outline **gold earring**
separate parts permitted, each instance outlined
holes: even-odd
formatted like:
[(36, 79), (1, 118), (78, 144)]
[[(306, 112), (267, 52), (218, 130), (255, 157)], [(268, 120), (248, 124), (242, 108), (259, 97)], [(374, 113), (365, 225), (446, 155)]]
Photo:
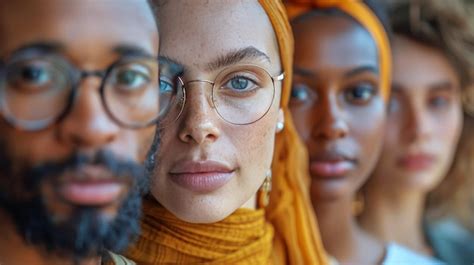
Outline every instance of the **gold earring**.
[(269, 203), (270, 198), (270, 194), (272, 187), (272, 173), (271, 169), (267, 171), (266, 176), (262, 185), (259, 190), (258, 195), (258, 208), (262, 208), (266, 207)]

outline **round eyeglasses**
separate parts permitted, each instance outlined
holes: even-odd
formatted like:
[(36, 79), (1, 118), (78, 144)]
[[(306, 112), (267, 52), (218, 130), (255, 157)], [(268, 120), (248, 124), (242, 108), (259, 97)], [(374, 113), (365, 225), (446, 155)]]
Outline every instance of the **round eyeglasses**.
[(188, 85), (192, 83), (203, 82), (212, 85), (211, 97), (212, 101), (212, 106), (221, 118), (229, 123), (237, 125), (245, 125), (253, 123), (263, 118), (269, 111), (273, 103), (275, 96), (275, 82), (284, 80), (284, 72), (274, 77), (266, 70), (259, 66), (246, 64), (246, 65), (231, 66), (223, 69), (216, 77), (214, 81), (206, 80), (192, 80), (185, 82), (182, 77), (178, 75), (174, 76), (168, 75), (164, 72), (160, 73), (160, 98), (163, 102), (162, 110), (164, 111), (163, 118), (160, 123), (165, 126), (178, 119), (184, 108), (186, 97), (186, 89)]
[(62, 119), (73, 106), (76, 96), (79, 92), (78, 87), (83, 79), (89, 77), (98, 77), (102, 79), (100, 87), (100, 94), (103, 105), (110, 118), (121, 126), (129, 128), (142, 128), (156, 123), (160, 117), (159, 64), (157, 58), (141, 57), (127, 57), (121, 59), (102, 71), (83, 71), (76, 68), (63, 57), (55, 55), (40, 55), (36, 56), (19, 56), (5, 62), (0, 62), (0, 110), (2, 114), (9, 123), (18, 128), (31, 131), (43, 129)]

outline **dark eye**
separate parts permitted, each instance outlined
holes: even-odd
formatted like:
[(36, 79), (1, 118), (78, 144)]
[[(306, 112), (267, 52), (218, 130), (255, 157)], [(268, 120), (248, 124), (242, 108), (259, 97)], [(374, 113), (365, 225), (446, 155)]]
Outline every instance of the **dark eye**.
[(373, 98), (376, 93), (376, 90), (373, 85), (372, 85), (368, 83), (360, 83), (346, 90), (345, 94), (345, 98), (350, 102), (357, 104), (363, 105), (368, 103)]
[(310, 100), (311, 100), (311, 96), (310, 89), (309, 87), (303, 84), (294, 84), (291, 91), (291, 100), (296, 101), (304, 102)]
[(444, 96), (435, 96), (429, 99), (429, 106), (436, 109), (439, 108), (443, 108), (449, 105), (450, 103), (451, 102), (449, 98)]
[(137, 70), (131, 69), (127, 69), (129, 70), (124, 70), (117, 73), (116, 82), (119, 86), (128, 90), (133, 90), (138, 89), (149, 83), (150, 80), (148, 75), (147, 74)]
[(55, 77), (58, 75), (52, 66), (46, 63), (33, 63), (29, 64), (14, 66), (7, 75), (8, 85), (20, 91), (29, 93), (34, 92), (38, 92), (47, 89), (53, 88), (55, 82), (54, 81)]

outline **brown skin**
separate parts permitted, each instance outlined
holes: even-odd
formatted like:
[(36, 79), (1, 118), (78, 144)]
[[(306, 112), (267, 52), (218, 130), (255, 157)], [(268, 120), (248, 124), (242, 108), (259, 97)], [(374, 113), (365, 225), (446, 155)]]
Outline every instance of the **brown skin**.
[[(360, 220), (363, 227), (380, 238), (389, 241), (396, 241), (421, 252), (430, 253), (429, 248), (424, 239), (422, 228), (422, 219), (426, 195), (443, 179), (450, 167), (462, 127), (462, 109), (460, 97), (460, 81), (459, 76), (444, 53), (438, 49), (417, 42), (398, 34), (394, 39), (394, 69), (392, 97), (383, 151), (379, 162), (366, 188), (366, 206)], [(418, 154), (425, 154), (432, 157), (430, 163), (422, 165), (411, 157)]]
[[(0, 5), (0, 40), (0, 56), (4, 58), (17, 49), (22, 46), (40, 41), (60, 43), (63, 47), (61, 54), (79, 68), (90, 70), (104, 69), (120, 57), (112, 48), (123, 44), (132, 45), (142, 49), (151, 55), (157, 56), (158, 35), (152, 15), (146, 1), (138, 4), (134, 1), (109, 2), (48, 0), (39, 2), (35, 1), (3, 1)], [(12, 158), (20, 160), (32, 166), (41, 164), (48, 161), (59, 161), (76, 152), (93, 153), (100, 149), (110, 150), (119, 157), (139, 162), (144, 160), (153, 136), (154, 128), (135, 130), (124, 129), (111, 120), (103, 108), (98, 91), (100, 80), (92, 77), (83, 80), (80, 87), (80, 95), (68, 116), (60, 123), (38, 132), (18, 131), (1, 119), (0, 124), (1, 139), (7, 143), (6, 147)], [(25, 243), (15, 232), (15, 227), (4, 213), (0, 213), (1, 222), (0, 233), (5, 236), (0, 237), (0, 264), (70, 264), (70, 260), (62, 260), (52, 255), (44, 253)], [(73, 206), (58, 198), (49, 182), (42, 187), (42, 195), (51, 214), (57, 217), (66, 216), (71, 212)], [(111, 218), (116, 215), (119, 206), (130, 187), (126, 186), (114, 204), (101, 207), (100, 213)], [(83, 264), (97, 264), (99, 260), (93, 259)]]
[[(261, 120), (249, 125), (233, 125), (223, 120), (211, 106), (210, 101), (211, 85), (200, 82), (189, 84), (187, 91), (186, 104), (180, 118), (163, 130), (156, 171), (153, 179), (152, 194), (161, 204), (180, 219), (195, 223), (210, 223), (220, 221), (241, 207), (256, 208), (256, 192), (264, 181), (265, 174), (270, 167), (272, 159), (277, 121), (283, 121), (283, 114), (279, 107), (281, 88), (281, 82), (276, 82), (276, 93), (271, 109)], [(270, 61), (260, 57), (246, 57), (233, 65), (248, 63), (261, 66), (274, 76), (281, 73), (281, 69), (277, 42), (270, 22), (266, 14), (257, 1), (186, 1), (174, 0), (165, 2), (159, 9), (160, 25), (160, 32), (162, 39), (160, 54), (178, 62), (185, 67), (184, 80), (213, 80), (223, 68), (209, 70), (206, 66), (220, 57), (228, 56), (232, 52), (252, 46), (267, 55)], [(233, 172), (233, 178), (220, 188), (209, 192), (195, 192), (178, 185), (171, 180), (170, 173), (175, 166), (184, 162), (212, 160), (226, 164)]]
[[(295, 37), (295, 73), (292, 97), (290, 106), (297, 129), (308, 149), (309, 155), (311, 182), (310, 190), (314, 208), (317, 214), (324, 245), (328, 252), (341, 263), (364, 264), (375, 264), (383, 258), (383, 245), (366, 234), (358, 227), (352, 214), (352, 202), (356, 192), (367, 179), (375, 165), (381, 146), (385, 117), (385, 103), (379, 89), (378, 61), (375, 44), (369, 33), (357, 24), (344, 17), (315, 16), (305, 19), (293, 25)], [(314, 169), (314, 165), (334, 162), (342, 161), (346, 164), (347, 170), (328, 175)], [(307, 98), (306, 94), (312, 94), (312, 99)]]

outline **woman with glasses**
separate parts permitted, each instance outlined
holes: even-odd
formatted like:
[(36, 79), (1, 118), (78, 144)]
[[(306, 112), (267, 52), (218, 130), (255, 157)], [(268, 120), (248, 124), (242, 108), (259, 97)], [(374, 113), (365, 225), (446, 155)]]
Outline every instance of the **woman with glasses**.
[(290, 106), (297, 130), (307, 148), (308, 158), (302, 168), (310, 178), (309, 188), (314, 209), (317, 216), (324, 246), (330, 255), (342, 264), (424, 264), (425, 260), (395, 245), (384, 243), (366, 233), (357, 224), (353, 211), (353, 202), (358, 190), (367, 179), (376, 163), (382, 143), (386, 116), (386, 107), (390, 89), (391, 63), (389, 41), (383, 23), (384, 15), (374, 1), (302, 1), (294, 0), (287, 4), (295, 37), (295, 50), (294, 75)]
[[(326, 264), (319, 240), (307, 193), (302, 180), (288, 171), (291, 167), (282, 168), (276, 165), (272, 173), (272, 159), (285, 166), (289, 152), (297, 155), (300, 151), (287, 109), (291, 81), (292, 37), (283, 5), (278, 1), (192, 1), (177, 0), (173, 1), (158, 1), (160, 24), (160, 84), (162, 96), (168, 98), (163, 117), (158, 121), (161, 140), (160, 152), (153, 154), (151, 195), (145, 201), (142, 235), (126, 256), (141, 264)], [(278, 134), (277, 152), (274, 157), (275, 138)]]
[[(360, 222), (365, 229), (383, 240), (395, 241), (423, 254), (443, 258), (450, 264), (463, 264), (445, 257), (446, 251), (434, 249), (423, 230), (424, 218), (432, 225), (437, 214), (443, 211), (443, 203), (458, 195), (463, 182), (456, 179), (459, 174), (449, 173), (456, 151), (463, 124), (462, 98), (464, 93), (473, 84), (472, 73), (474, 66), (474, 23), (471, 4), (471, 13), (466, 12), (470, 7), (463, 1), (445, 1), (431, 0), (422, 2), (402, 1), (394, 2), (391, 8), (391, 18), (394, 31), (394, 62), (393, 91), (388, 114), (388, 122), (381, 158), (370, 180), (364, 188), (365, 208), (360, 218)], [(459, 160), (468, 159), (472, 165), (472, 158), (466, 157)], [(436, 236), (436, 231), (432, 230), (432, 235)], [(461, 150), (465, 143), (461, 142)], [(455, 247), (459, 250), (463, 247)]]

